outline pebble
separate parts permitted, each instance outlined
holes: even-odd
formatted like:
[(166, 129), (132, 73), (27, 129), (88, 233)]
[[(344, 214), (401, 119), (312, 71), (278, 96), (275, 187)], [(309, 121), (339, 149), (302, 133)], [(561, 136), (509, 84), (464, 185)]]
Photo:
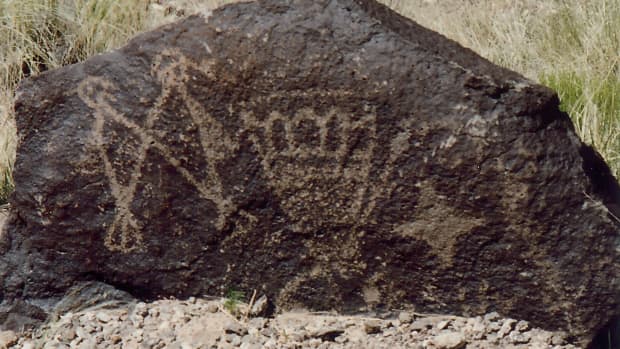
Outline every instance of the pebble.
[(376, 334), (381, 332), (382, 325), (380, 320), (368, 320), (363, 323), (363, 327), (366, 334)]
[(421, 318), (411, 323), (411, 329), (414, 330), (422, 331), (430, 329), (433, 327), (435, 322), (433, 318)]
[(35, 349), (35, 346), (33, 342), (31, 341), (25, 341), (22, 345), (21, 349)]
[(98, 320), (103, 323), (107, 323), (111, 321), (112, 319), (110, 315), (105, 312), (100, 312), (96, 314), (97, 321)]
[(248, 320), (248, 327), (251, 328), (259, 330), (264, 328), (267, 326), (268, 322), (268, 320), (264, 318), (256, 317), (257, 318), (252, 318)]
[(449, 320), (446, 320), (439, 322), (436, 327), (438, 330), (442, 330), (446, 328), (447, 328), (450, 323), (450, 321)]
[(434, 337), (431, 341), (437, 349), (459, 349), (463, 348), (467, 345), (467, 341), (462, 333), (454, 332), (443, 332), (438, 335)]
[(497, 333), (498, 337), (502, 338), (509, 334), (513, 329), (515, 324), (517, 321), (513, 319), (506, 319), (503, 323), (500, 329)]
[(76, 329), (71, 327), (69, 328), (65, 328), (60, 330), (60, 339), (65, 342), (69, 342), (73, 340), (77, 337), (76, 330)]
[(324, 327), (326, 328), (321, 328), (310, 333), (309, 334), (310, 337), (319, 338), (324, 341), (335, 341), (336, 338), (344, 333), (344, 330), (340, 328)]
[(529, 322), (522, 320), (516, 324), (515, 329), (520, 332), (525, 332), (529, 330), (530, 328)]
[(5, 348), (10, 347), (16, 344), (18, 340), (18, 337), (14, 331), (3, 331), (1, 332), (0, 333), (0, 348)]
[(260, 297), (255, 302), (250, 310), (250, 315), (255, 316), (265, 316), (268, 308), (268, 298), (264, 295)]
[(240, 345), (240, 349), (260, 349), (263, 347), (259, 344), (255, 343), (247, 343), (245, 342)]
[(414, 319), (414, 315), (411, 312), (403, 311), (399, 313), (398, 320), (403, 324), (408, 324), (412, 323)]
[(244, 335), (248, 333), (248, 329), (244, 326), (237, 322), (233, 321), (229, 321), (228, 323), (224, 325), (224, 332), (228, 334)]
[(495, 321), (501, 318), (501, 316), (496, 312), (490, 312), (492, 313), (485, 314), (483, 318), (486, 323), (494, 322)]
[(515, 330), (511, 332), (508, 336), (509, 341), (514, 344), (524, 344), (529, 342), (530, 341), (530, 337)]
[(206, 308), (207, 312), (211, 313), (215, 313), (218, 312), (219, 308), (219, 307), (216, 303), (210, 302), (207, 306)]
[(484, 338), (487, 332), (487, 327), (484, 323), (483, 317), (477, 317), (468, 319), (464, 330), (468, 335), (474, 339), (480, 339)]

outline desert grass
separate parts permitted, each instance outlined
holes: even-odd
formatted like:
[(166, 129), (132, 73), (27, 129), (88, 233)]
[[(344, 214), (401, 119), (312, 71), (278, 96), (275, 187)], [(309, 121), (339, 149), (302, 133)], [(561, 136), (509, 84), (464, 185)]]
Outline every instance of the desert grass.
[[(546, 1), (524, 0), (379, 0), (396, 10), (474, 50), (491, 61), (519, 72), (531, 79), (556, 89), (561, 99), (561, 107), (570, 114), (581, 138), (596, 148), (608, 162), (617, 177), (620, 171), (620, 0), (552, 0)], [(81, 61), (92, 55), (119, 47), (137, 33), (175, 19), (176, 15), (208, 11), (218, 6), (240, 0), (0, 0), (0, 80), (0, 188), (6, 188), (0, 195), (0, 203), (6, 199), (6, 192), (11, 189), (12, 168), (15, 157), (16, 132), (12, 107), (15, 88), (21, 79), (46, 70)]]

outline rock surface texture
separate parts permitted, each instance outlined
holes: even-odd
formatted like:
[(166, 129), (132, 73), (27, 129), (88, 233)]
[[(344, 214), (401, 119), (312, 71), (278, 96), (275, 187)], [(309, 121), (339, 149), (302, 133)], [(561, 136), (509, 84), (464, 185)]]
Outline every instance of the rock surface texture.
[(346, 311), (407, 307), (423, 312), (481, 315), (492, 311), (548, 329), (568, 331), (577, 344), (585, 344), (618, 312), (620, 300), (620, 209), (620, 188), (601, 158), (578, 140), (568, 116), (559, 111), (557, 95), (489, 62), (436, 33), (431, 32), (369, 0), (268, 0), (224, 6), (209, 17), (195, 16), (139, 36), (122, 49), (41, 75), (22, 84), (15, 107), (20, 140), (15, 172), (16, 190), (12, 198), (13, 211), (0, 242), (0, 272), (3, 300), (25, 299), (36, 305), (61, 294), (77, 281), (96, 280), (105, 282), (143, 298), (220, 294), (228, 288), (266, 293), (278, 309), (303, 308)]

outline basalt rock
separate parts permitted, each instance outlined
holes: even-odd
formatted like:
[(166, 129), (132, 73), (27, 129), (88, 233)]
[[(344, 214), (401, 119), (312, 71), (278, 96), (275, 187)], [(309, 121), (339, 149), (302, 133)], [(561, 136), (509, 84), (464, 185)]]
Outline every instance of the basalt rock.
[(415, 307), (417, 311), (474, 315), (495, 311), (552, 330), (567, 330), (583, 345), (618, 312), (620, 300), (619, 186), (600, 156), (579, 140), (567, 115), (559, 111), (557, 95), (392, 12), (371, 0), (269, 0), (225, 6), (208, 16), (195, 16), (136, 37), (125, 47), (78, 64), (45, 73), (22, 84), (16, 103), (19, 143), (11, 217), (2, 242), (3, 299), (43, 299), (62, 295), (73, 283), (90, 280), (106, 282), (141, 298), (219, 294), (229, 288), (266, 294), (280, 310), (301, 306), (316, 310), (356, 311), (361, 309)]

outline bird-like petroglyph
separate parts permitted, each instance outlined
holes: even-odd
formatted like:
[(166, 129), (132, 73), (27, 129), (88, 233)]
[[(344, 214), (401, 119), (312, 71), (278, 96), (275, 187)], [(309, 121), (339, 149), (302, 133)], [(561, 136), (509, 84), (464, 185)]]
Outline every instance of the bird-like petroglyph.
[[(222, 228), (227, 215), (232, 209), (232, 204), (222, 193), (220, 178), (214, 169), (214, 165), (234, 149), (235, 143), (225, 140), (226, 134), (221, 130), (221, 126), (203, 110), (200, 105), (190, 97), (185, 89), (185, 83), (189, 77), (187, 70), (189, 65), (185, 57), (166, 51), (157, 58), (151, 72), (161, 82), (162, 91), (146, 118), (142, 127), (114, 107), (115, 99), (112, 91), (118, 87), (102, 77), (90, 77), (82, 82), (78, 89), (79, 96), (94, 112), (95, 120), (93, 130), (93, 137), (104, 165), (104, 170), (109, 180), (110, 189), (116, 204), (116, 212), (114, 221), (108, 229), (108, 234), (105, 239), (106, 246), (113, 251), (129, 252), (141, 246), (143, 236), (139, 225), (129, 207), (136, 194), (136, 189), (146, 157), (147, 151), (151, 147), (157, 149), (171, 165), (175, 167), (184, 178), (196, 188), (202, 197), (211, 201), (217, 206), (218, 218), (214, 225)], [(153, 126), (162, 112), (161, 107), (168, 101), (173, 89), (183, 95), (192, 118), (189, 122), (199, 125), (200, 138), (202, 150), (208, 161), (206, 180), (198, 180), (193, 173), (181, 165), (168, 145), (161, 141)], [(121, 124), (137, 136), (140, 141), (138, 148), (132, 150), (136, 159), (130, 172), (129, 181), (120, 181), (112, 165), (115, 160), (110, 158), (105, 148), (104, 129), (108, 120)]]

